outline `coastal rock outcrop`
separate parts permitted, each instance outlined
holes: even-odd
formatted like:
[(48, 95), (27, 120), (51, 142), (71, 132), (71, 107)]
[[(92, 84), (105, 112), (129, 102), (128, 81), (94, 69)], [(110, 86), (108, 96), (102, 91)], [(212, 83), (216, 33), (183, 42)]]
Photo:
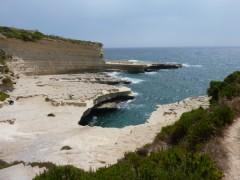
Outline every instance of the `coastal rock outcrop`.
[(7, 53), (21, 58), (24, 60), (23, 69), (26, 74), (52, 74), (71, 73), (91, 71), (98, 71), (102, 69), (104, 62), (101, 56), (102, 50), (101, 45), (97, 44), (87, 44), (75, 43), (67, 41), (59, 40), (43, 39), (36, 42), (27, 42), (17, 39), (9, 38), (4, 39), (0, 39), (0, 49), (2, 49)]

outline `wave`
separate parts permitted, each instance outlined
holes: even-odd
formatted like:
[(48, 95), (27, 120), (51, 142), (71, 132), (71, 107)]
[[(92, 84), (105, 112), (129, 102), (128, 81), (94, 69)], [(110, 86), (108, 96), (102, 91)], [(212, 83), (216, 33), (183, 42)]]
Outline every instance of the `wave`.
[(179, 62), (173, 61), (169, 61), (164, 63), (168, 64), (179, 64)]
[(128, 60), (128, 62), (130, 62), (134, 63), (141, 62), (138, 60), (130, 59), (132, 60)]
[(145, 80), (135, 78), (125, 77), (119, 77), (123, 80), (129, 81), (133, 84), (138, 84), (144, 81)]
[(135, 97), (139, 95), (139, 93), (135, 92), (133, 92), (133, 94)]
[(182, 64), (183, 67), (188, 67), (186, 68), (191, 67), (200, 68), (204, 66), (200, 65), (196, 65), (186, 64), (188, 63), (184, 64), (186, 63)]
[(151, 71), (153, 72), (145, 72), (145, 74), (149, 75), (153, 75), (158, 73), (155, 71)]
[(88, 125), (88, 126), (92, 127), (96, 125), (95, 124), (99, 121), (97, 121), (98, 117), (97, 116), (93, 116), (91, 120)]
[(133, 101), (129, 102), (125, 102), (120, 104), (120, 109), (125, 110), (129, 110), (136, 109), (134, 110), (138, 109), (142, 111), (146, 106), (143, 104), (136, 104), (131, 102)]
[(142, 82), (145, 80), (134, 78), (128, 77), (124, 77), (120, 75), (123, 73), (119, 72), (107, 72), (106, 74), (112, 77), (119, 78), (119, 79), (131, 82), (133, 84), (137, 84)]
[(119, 78), (119, 77), (121, 73), (119, 72), (106, 72), (106, 74), (112, 77)]
[(130, 109), (131, 107), (131, 102), (132, 104), (133, 100), (127, 100), (129, 101), (122, 102), (118, 104), (118, 109)]

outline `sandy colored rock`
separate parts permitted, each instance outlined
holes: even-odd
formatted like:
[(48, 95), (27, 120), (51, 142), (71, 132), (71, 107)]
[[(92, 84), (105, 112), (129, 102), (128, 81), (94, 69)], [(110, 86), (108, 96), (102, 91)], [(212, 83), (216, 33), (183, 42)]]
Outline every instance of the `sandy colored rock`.
[(55, 40), (48, 39), (44, 39), (34, 42), (26, 42), (18, 39), (8, 38), (0, 38), (0, 49), (2, 49), (8, 54), (13, 56), (17, 56), (21, 58), (25, 61), (22, 67), (24, 69), (24, 73), (31, 74), (53, 74), (72, 73), (80, 72), (101, 70), (104, 62), (101, 56), (102, 52), (102, 46), (98, 43), (73, 43), (69, 41)]
[(40, 168), (36, 166), (37, 167), (32, 167), (28, 165), (25, 165), (21, 163), (4, 169), (0, 169), (0, 179), (3, 180), (31, 180), (37, 175), (35, 174), (39, 174), (43, 172), (45, 168)]

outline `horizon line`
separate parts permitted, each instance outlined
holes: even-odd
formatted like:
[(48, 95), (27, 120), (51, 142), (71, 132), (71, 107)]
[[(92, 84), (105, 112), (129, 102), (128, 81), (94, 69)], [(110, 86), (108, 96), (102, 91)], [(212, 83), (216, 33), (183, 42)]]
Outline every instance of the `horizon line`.
[(124, 47), (118, 46), (120, 47), (102, 47), (105, 49), (138, 49), (136, 48), (140, 49), (147, 48), (145, 49), (150, 48), (240, 48), (240, 45), (232, 46), (234, 45), (221, 45), (211, 46), (207, 45), (209, 46), (205, 45), (207, 46), (144, 46), (146, 47), (142, 46), (137, 46), (133, 47), (135, 46)]

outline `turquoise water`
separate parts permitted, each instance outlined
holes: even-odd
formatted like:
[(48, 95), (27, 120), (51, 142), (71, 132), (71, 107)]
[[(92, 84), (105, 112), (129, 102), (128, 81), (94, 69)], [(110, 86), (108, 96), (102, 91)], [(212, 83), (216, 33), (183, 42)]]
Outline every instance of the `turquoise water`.
[(206, 95), (206, 90), (211, 80), (222, 80), (227, 75), (236, 70), (240, 70), (240, 48), (135, 48), (137, 49), (131, 48), (127, 49), (121, 48), (123, 49), (105, 49), (105, 58), (113, 60), (139, 60), (159, 63), (162, 62), (175, 62), (184, 64), (184, 68), (173, 70), (162, 70), (155, 72), (140, 74), (114, 73), (113, 75), (131, 80), (134, 83), (128, 85), (136, 94), (136, 98), (132, 101), (121, 104), (121, 108), (117, 111), (93, 118), (90, 123), (92, 125), (106, 127), (123, 127), (129, 125), (135, 125), (144, 123), (155, 109), (157, 104), (163, 104), (175, 102), (190, 96)]

